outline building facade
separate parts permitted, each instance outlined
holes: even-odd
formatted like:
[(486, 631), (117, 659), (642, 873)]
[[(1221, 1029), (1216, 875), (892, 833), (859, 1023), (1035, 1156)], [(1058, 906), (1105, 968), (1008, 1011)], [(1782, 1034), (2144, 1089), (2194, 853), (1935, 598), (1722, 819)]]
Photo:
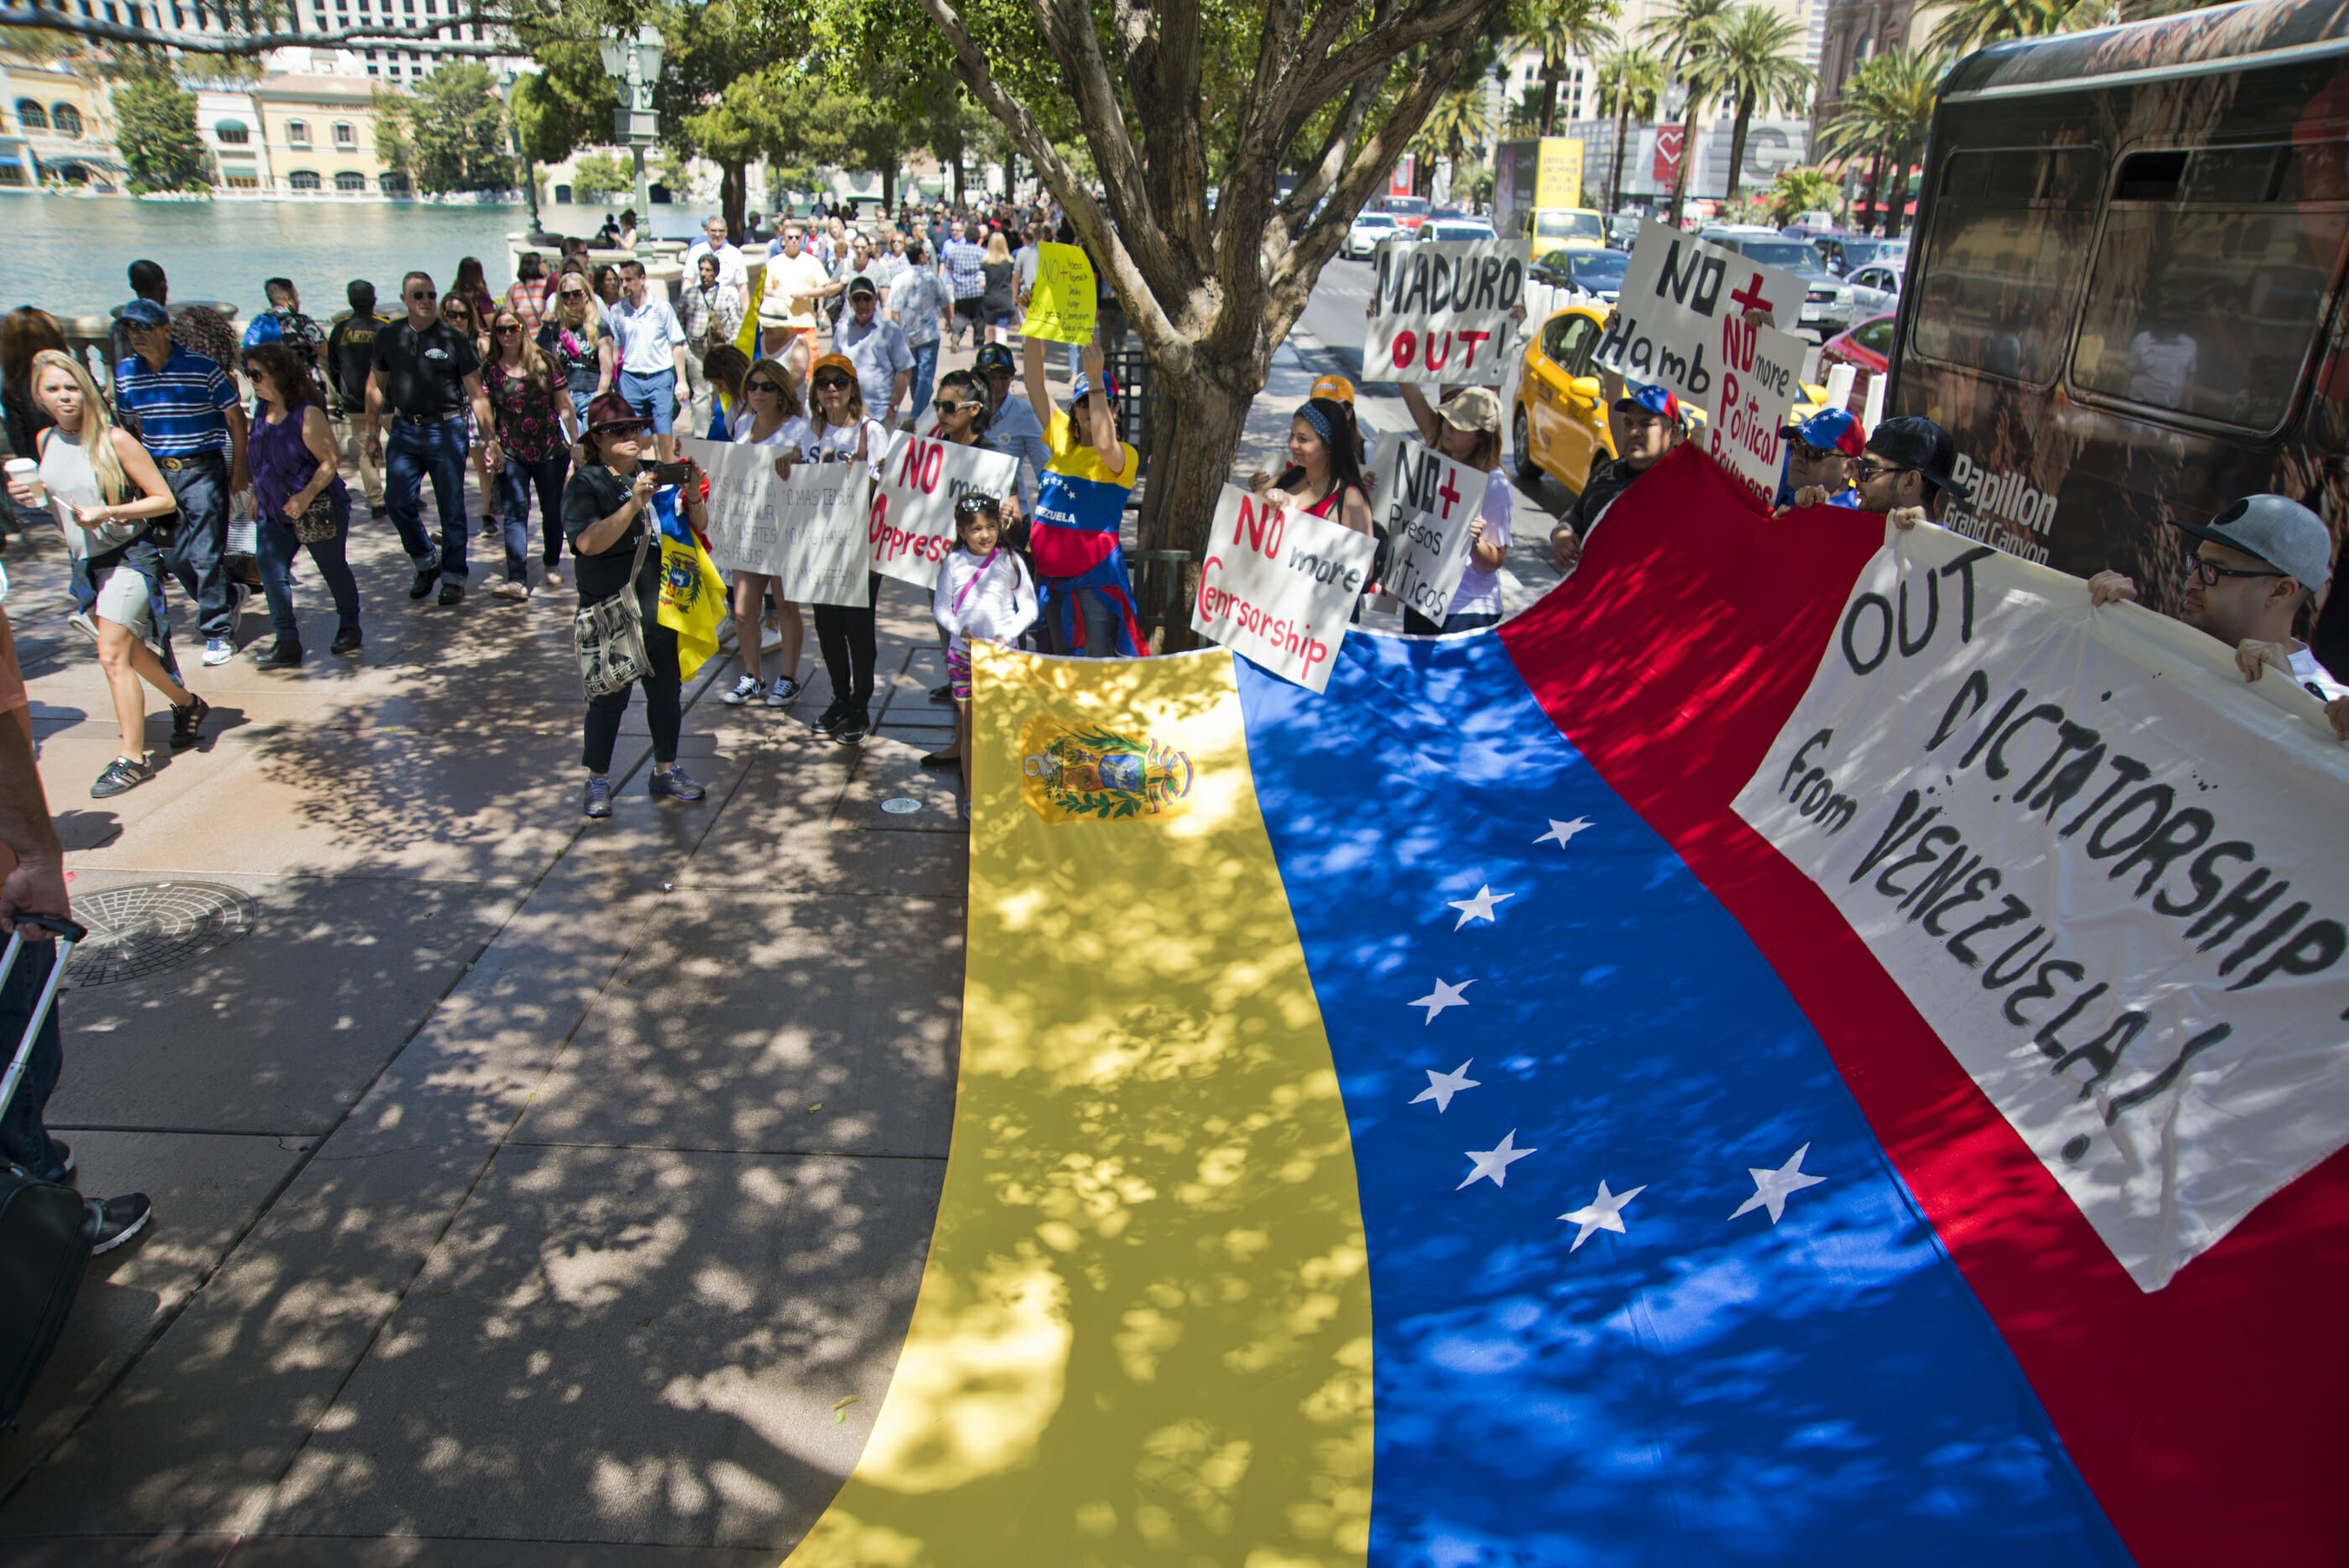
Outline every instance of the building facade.
[[(388, 170), (379, 155), (374, 85), (363, 77), (290, 76), (266, 78), (254, 87), (249, 96), (254, 119), (254, 167), (265, 191), (279, 197), (365, 199), (408, 194), (406, 177)], [(217, 141), (231, 114), (224, 112), (223, 120), (204, 128), (209, 140)], [(221, 144), (216, 151), (226, 155), (232, 147)]]
[(1819, 83), (1811, 121), (1815, 138), (1835, 116), (1846, 83), (1859, 67), (1876, 55), (1923, 48), (1936, 26), (1954, 7), (1945, 4), (1920, 5), (1913, 0), (1821, 0), (1825, 14), (1825, 30), (1817, 66)]
[(87, 77), (66, 61), (37, 63), (20, 56), (0, 54), (0, 184), (25, 187), (66, 185), (119, 190), (127, 181), (127, 171), (115, 143), (116, 129), (108, 88), (93, 69)]

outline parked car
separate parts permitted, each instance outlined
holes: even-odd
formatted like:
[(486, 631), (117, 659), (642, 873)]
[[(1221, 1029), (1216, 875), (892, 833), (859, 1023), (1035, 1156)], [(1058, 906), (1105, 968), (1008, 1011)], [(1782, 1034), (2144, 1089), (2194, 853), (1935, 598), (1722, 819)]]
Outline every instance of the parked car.
[(1431, 217), (1418, 231), (1418, 238), (1426, 241), (1470, 241), (1496, 239), (1497, 235), (1491, 223), (1476, 218), (1438, 219)]
[(1909, 246), (1907, 238), (1892, 239), (1848, 234), (1819, 237), (1816, 242), (1832, 273), (1847, 277), (1862, 266), (1880, 261), (1899, 269), (1905, 267)]
[(1881, 261), (1873, 261), (1851, 274), (1847, 280), (1853, 292), (1856, 314), (1862, 317), (1897, 310), (1904, 272), (1900, 265)]
[(1594, 461), (1615, 455), (1602, 388), (1592, 357), (1603, 333), (1606, 306), (1579, 303), (1555, 312), (1528, 337), (1524, 348), (1511, 421), (1511, 442), (1516, 476), (1530, 484), (1547, 472), (1578, 493), (1585, 485)]
[(1392, 214), (1384, 212), (1363, 212), (1354, 219), (1341, 249), (1342, 254), (1348, 257), (1366, 258), (1373, 254), (1380, 241), (1395, 236), (1402, 231), (1399, 220)]
[(1385, 198), (1381, 204), (1381, 210), (1394, 217), (1402, 227), (1415, 231), (1428, 219), (1431, 205), (1426, 198), (1402, 195), (1392, 195)]
[(1781, 313), (1776, 323), (1784, 330), (1814, 329), (1823, 336), (1849, 327), (1854, 318), (1854, 296), (1851, 288), (1826, 271), (1817, 251), (1807, 242), (1785, 239), (1771, 230), (1755, 233), (1716, 226), (1702, 232), (1701, 237), (1747, 255), (1754, 261), (1789, 272), (1804, 284), (1806, 291), (1796, 319)]
[(1444, 205), (1433, 208), (1428, 215), (1431, 220), (1461, 219), (1474, 216), (1465, 208), (1451, 205)]
[(1849, 364), (1857, 371), (1845, 406), (1855, 414), (1864, 413), (1868, 381), (1888, 370), (1898, 319), (1896, 313), (1869, 317), (1824, 343), (1820, 351), (1817, 377), (1824, 384), (1833, 366)]
[(1530, 320), (1546, 320), (1556, 311), (1572, 303), (1597, 299), (1610, 306), (1617, 302), (1630, 258), (1625, 252), (1599, 249), (1560, 248), (1550, 251), (1528, 269), (1525, 300)]

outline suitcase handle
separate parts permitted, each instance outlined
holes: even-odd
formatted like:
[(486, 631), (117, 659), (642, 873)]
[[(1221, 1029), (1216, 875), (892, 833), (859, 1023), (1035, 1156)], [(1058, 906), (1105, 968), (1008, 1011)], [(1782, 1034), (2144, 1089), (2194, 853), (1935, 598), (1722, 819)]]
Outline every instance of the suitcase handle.
[(15, 917), (15, 923), (19, 926), (32, 926), (47, 931), (53, 936), (61, 938), (70, 944), (78, 944), (86, 940), (88, 935), (86, 928), (67, 918), (24, 910)]
[(26, 938), (22, 928), (30, 927), (45, 931), (60, 940), (59, 947), (25, 1033), (4, 1077), (0, 1077), (0, 1114), (4, 1114), (29, 1063), (32, 1047), (55, 1000), (72, 949), (87, 937), (87, 929), (68, 919), (27, 911), (17, 914), (14, 922), (19, 929), (10, 933), (5, 953), (0, 953), (0, 985), (10, 976)]

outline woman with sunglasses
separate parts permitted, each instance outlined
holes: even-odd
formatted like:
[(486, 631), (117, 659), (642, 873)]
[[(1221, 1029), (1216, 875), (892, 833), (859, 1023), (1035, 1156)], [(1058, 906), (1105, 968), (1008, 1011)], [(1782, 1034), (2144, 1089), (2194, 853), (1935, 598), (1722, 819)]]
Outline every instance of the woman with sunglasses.
[(543, 570), (547, 586), (561, 587), (561, 499), (569, 464), (569, 435), (579, 421), (567, 382), (556, 376), (553, 363), (531, 339), (518, 313), (503, 306), (493, 316), (493, 352), (486, 361), (482, 382), (498, 441), (506, 577), (490, 588), (491, 597), (514, 601), (529, 598), (526, 528), (533, 491), (537, 494), (543, 536)]
[[(875, 616), (879, 575), (868, 573), (868, 598), (865, 606), (815, 605), (813, 616), (822, 658), (835, 695), (815, 727), (843, 745), (860, 743), (869, 733), (876, 643)], [(817, 358), (812, 369), (813, 408), (803, 453), (808, 461), (855, 462), (876, 475), (885, 458), (889, 437), (879, 423), (866, 415), (853, 362), (843, 354), (831, 351)]]
[[(798, 605), (781, 601), (779, 577), (738, 569), (732, 573), (732, 606), (737, 647), (745, 671), (720, 700), (729, 706), (742, 706), (759, 695), (763, 679), (763, 654), (772, 651), (778, 655), (778, 671), (765, 695), (766, 707), (781, 710), (797, 698), (802, 686), (795, 675), (803, 645), (804, 623)], [(786, 480), (813, 435), (790, 373), (777, 358), (762, 358), (753, 362), (743, 382), (744, 404), (734, 421), (733, 443), (773, 450), (775, 473)], [(771, 594), (778, 599), (777, 620), (761, 624), (761, 610)]]
[[(478, 529), (482, 539), (495, 537), (499, 532), (498, 493), (483, 436), (476, 415), (469, 410), (466, 416), (468, 447), (472, 455), (483, 510)], [(438, 316), (444, 324), (466, 336), (472, 344), (481, 361), (485, 365), (490, 356), (487, 324), (468, 295), (454, 288), (440, 299)]]
[(603, 312), (584, 273), (571, 270), (569, 265), (558, 278), (553, 307), (537, 334), (537, 344), (565, 380), (574, 409), (584, 410), (594, 399), (613, 385), (616, 365), (616, 347), (603, 318)]
[[(297, 669), (304, 658), (291, 583), (291, 565), (297, 550), (306, 548), (334, 601), (339, 627), (328, 650), (336, 656), (356, 657), (363, 646), (357, 590), (346, 554), (350, 507), (348, 493), (338, 473), (338, 454), (328, 421), (308, 372), (285, 345), (266, 344), (244, 349), (242, 364), (259, 406), (247, 449), (256, 506), (256, 557), (277, 640), (255, 657), (262, 669)], [(318, 509), (333, 523), (331, 535), (304, 541), (296, 524)]]

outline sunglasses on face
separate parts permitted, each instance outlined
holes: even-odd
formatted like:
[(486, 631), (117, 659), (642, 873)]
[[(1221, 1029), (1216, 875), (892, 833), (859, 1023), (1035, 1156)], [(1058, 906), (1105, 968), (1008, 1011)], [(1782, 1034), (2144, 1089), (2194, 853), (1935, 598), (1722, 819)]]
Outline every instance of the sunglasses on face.
[(751, 379), (745, 383), (746, 390), (752, 392), (779, 393), (781, 389), (774, 382), (765, 379)]
[(946, 398), (935, 400), (934, 408), (939, 414), (950, 414), (962, 408), (976, 406), (969, 402)]
[(1836, 449), (1817, 447), (1799, 439), (1793, 439), (1790, 444), (1795, 455), (1807, 462), (1816, 463), (1842, 454)]
[(512, 322), (507, 322), (496, 325), (495, 331), (500, 335), (508, 335), (518, 334), (523, 329), (519, 323)]
[(437, 290), (427, 288), (409, 291), (406, 297), (412, 300), (427, 301), (438, 298)]
[(1896, 474), (1917, 471), (1904, 466), (1885, 464), (1871, 459), (1864, 459), (1860, 465), (1860, 472), (1863, 480), (1871, 481)]
[(833, 378), (817, 378), (812, 384), (817, 390), (844, 390), (852, 384), (849, 380), (834, 377)]
[(559, 291), (559, 297), (565, 299), (585, 299), (588, 296), (585, 289), (571, 288), (566, 288)]
[(2197, 554), (2187, 556), (2187, 565), (2190, 573), (2206, 587), (2216, 587), (2223, 577), (2246, 578), (2280, 577), (2290, 575), (2279, 570), (2250, 570), (2227, 567), (2205, 560)]

